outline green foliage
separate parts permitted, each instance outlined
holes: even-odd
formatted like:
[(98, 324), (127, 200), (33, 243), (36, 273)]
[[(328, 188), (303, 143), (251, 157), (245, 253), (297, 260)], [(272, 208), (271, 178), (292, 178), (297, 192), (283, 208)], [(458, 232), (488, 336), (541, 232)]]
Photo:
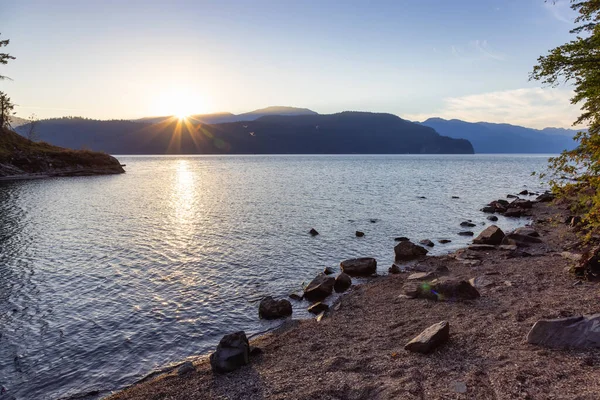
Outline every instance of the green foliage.
[(588, 234), (600, 228), (600, 153), (600, 0), (571, 0), (571, 8), (579, 13), (574, 23), (579, 25), (570, 31), (576, 35), (575, 39), (552, 50), (546, 55), (538, 58), (538, 63), (534, 68), (529, 78), (553, 87), (566, 83), (573, 84), (575, 94), (570, 103), (581, 105), (582, 113), (573, 125), (587, 125), (589, 130), (580, 132), (574, 137), (578, 142), (577, 148), (550, 159), (551, 178), (550, 183), (556, 195), (571, 202), (573, 212), (580, 214)]
[(9, 97), (5, 93), (0, 91), (0, 129), (5, 128), (10, 128), (10, 118), (14, 113), (14, 105)]
[[(9, 60), (12, 60), (16, 58), (7, 53), (4, 53), (0, 52), (0, 64), (4, 64), (3, 65), (7, 64)], [(0, 49), (7, 46), (7, 45), (11, 42), (7, 39), (3, 40), (0, 40)], [(0, 75), (0, 80), (9, 79), (11, 79), (4, 76)]]

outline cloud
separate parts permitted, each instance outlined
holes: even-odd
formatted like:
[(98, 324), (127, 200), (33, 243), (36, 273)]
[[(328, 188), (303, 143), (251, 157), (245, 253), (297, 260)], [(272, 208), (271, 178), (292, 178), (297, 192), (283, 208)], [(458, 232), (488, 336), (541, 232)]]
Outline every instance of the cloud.
[(402, 117), (412, 120), (422, 121), (430, 117), (439, 117), (447, 119), (459, 119), (471, 122), (477, 122), (481, 121), (512, 124), (535, 128), (556, 127), (571, 128), (572, 124), (580, 114), (580, 109), (570, 104), (570, 99), (573, 95), (573, 91), (564, 89), (523, 88), (514, 90), (501, 91), (455, 97), (444, 99), (442, 108), (434, 112), (420, 114), (406, 115)]
[(451, 54), (455, 57), (461, 60), (470, 62), (485, 59), (492, 59), (500, 61), (505, 60), (505, 55), (492, 49), (487, 40), (471, 40), (465, 48), (455, 45), (451, 45), (450, 48)]
[(469, 44), (473, 47), (485, 58), (490, 58), (498, 60), (504, 60), (505, 56), (503, 54), (493, 51), (486, 40), (474, 40)]
[(570, 7), (570, 2), (567, 0), (557, 0), (555, 1), (549, 1), (544, 4), (544, 8), (546, 9), (549, 14), (559, 21), (573, 25), (576, 14)]

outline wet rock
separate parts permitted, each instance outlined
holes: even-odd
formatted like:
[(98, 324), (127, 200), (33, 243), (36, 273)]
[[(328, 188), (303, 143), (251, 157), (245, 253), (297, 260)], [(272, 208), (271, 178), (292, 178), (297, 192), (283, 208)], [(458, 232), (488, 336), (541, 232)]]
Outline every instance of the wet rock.
[(416, 272), (418, 273), (414, 273), (410, 274), (407, 278), (407, 281), (421, 281), (435, 279), (436, 275), (434, 273), (430, 272)]
[(311, 230), (309, 232), (310, 235), (314, 236), (319, 235), (319, 232), (317, 231), (313, 228), (311, 228)]
[(426, 199), (426, 197), (424, 196), (420, 196), (417, 198), (422, 199)]
[(429, 247), (434, 247), (434, 243), (430, 240), (428, 239), (424, 239), (419, 241), (420, 244)]
[(498, 217), (494, 215), (489, 216), (487, 218), (488, 220), (493, 222), (498, 221)]
[(445, 244), (453, 242), (452, 241), (448, 239), (441, 239), (437, 241), (441, 244)]
[(346, 260), (341, 262), (340, 266), (342, 271), (347, 274), (351, 276), (369, 276), (375, 274), (376, 272), (377, 263), (375, 258), (365, 257), (363, 258), (359, 258)]
[(505, 236), (504, 232), (496, 225), (491, 225), (481, 232), (478, 237), (473, 240), (474, 245), (475, 244), (500, 245)]
[(364, 232), (360, 231), (356, 231), (355, 234), (356, 237), (363, 237), (365, 236)]
[(375, 223), (379, 220), (375, 219), (370, 219), (371, 224), (372, 223)]
[(495, 208), (490, 206), (486, 206), (481, 209), (482, 212), (487, 213), (495, 213), (496, 209)]
[(520, 192), (519, 191), (519, 195), (527, 195), (529, 194), (528, 190), (524, 190)]
[(317, 302), (308, 308), (308, 312), (317, 315), (321, 313), (329, 310), (329, 306), (326, 304), (319, 302)]
[(293, 300), (298, 301), (302, 301), (303, 299), (303, 295), (301, 294), (296, 293), (292, 293), (287, 296)]
[(351, 286), (352, 282), (351, 278), (348, 274), (341, 272), (336, 278), (334, 284), (334, 288), (336, 293), (342, 293), (349, 289)]
[(457, 196), (451, 196), (452, 199), (458, 199), (461, 197)]
[(397, 274), (401, 273), (401, 270), (399, 266), (395, 264), (394, 264), (388, 269), (388, 273), (393, 274)]
[(493, 211), (499, 213), (503, 213), (506, 211), (507, 205), (506, 205), (502, 202), (505, 202), (503, 199), (501, 203), (501, 201), (494, 201), (488, 204), (488, 207), (491, 207), (495, 210)]
[(600, 348), (600, 317), (600, 313), (588, 316), (580, 316), (557, 319), (541, 320), (536, 322), (530, 331), (527, 336), (527, 342), (531, 344), (554, 348), (586, 349), (589, 348)]
[(313, 302), (320, 301), (324, 299), (330, 295), (333, 291), (334, 286), (336, 279), (333, 277), (322, 274), (320, 274), (311, 281), (304, 290), (304, 298), (309, 301)]
[(394, 240), (400, 242), (404, 241), (408, 241), (411, 240), (407, 237), (398, 237), (394, 238)]
[(395, 261), (405, 261), (414, 259), (419, 258), (425, 256), (428, 252), (426, 249), (409, 241), (402, 241), (394, 247), (395, 257)]
[(510, 203), (510, 208), (530, 209), (533, 207), (533, 203), (529, 200), (521, 199), (515, 199), (514, 201)]
[(468, 247), (468, 250), (477, 251), (489, 251), (496, 250), (496, 248), (494, 245), (484, 244), (473, 244)]
[(331, 267), (325, 267), (323, 273), (326, 275), (331, 275), (335, 273), (335, 270)]
[(259, 317), (265, 319), (269, 320), (274, 319), (285, 318), (292, 315), (292, 307), (289, 301), (284, 299), (278, 300), (273, 299), (273, 297), (269, 296), (260, 301), (259, 308)]
[(213, 372), (220, 373), (225, 373), (233, 371), (249, 363), (249, 356), (250, 348), (247, 337), (243, 331), (235, 332), (224, 336), (219, 343), (215, 352), (210, 357), (210, 364)]
[(504, 214), (505, 217), (520, 217), (523, 215), (523, 211), (519, 209), (515, 208), (508, 208), (506, 212)]
[(518, 196), (511, 194), (509, 194), (505, 197), (509, 198), (514, 199), (518, 198)]
[(504, 207), (508, 206), (509, 204), (509, 202), (508, 201), (503, 199), (498, 199), (500, 200), (496, 200), (495, 203), (497, 203)]
[(426, 329), (405, 345), (405, 349), (409, 351), (427, 354), (431, 352), (441, 345), (445, 343), (449, 340), (449, 323), (446, 321), (442, 321), (433, 325)]
[(536, 200), (538, 202), (549, 202), (553, 201), (555, 197), (552, 193), (548, 192), (545, 192), (537, 197)]
[(458, 233), (459, 236), (474, 236), (474, 233), (471, 231), (463, 231)]
[(195, 371), (195, 368), (192, 362), (191, 361), (187, 361), (180, 365), (177, 370), (177, 375), (181, 376), (189, 373)]
[(469, 221), (465, 221), (460, 223), (460, 226), (465, 227), (474, 227), (477, 225)]

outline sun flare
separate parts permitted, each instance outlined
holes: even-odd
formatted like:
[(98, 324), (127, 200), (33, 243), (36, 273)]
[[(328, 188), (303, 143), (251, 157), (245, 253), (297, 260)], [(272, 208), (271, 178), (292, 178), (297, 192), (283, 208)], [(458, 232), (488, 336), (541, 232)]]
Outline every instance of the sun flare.
[(207, 103), (202, 94), (198, 93), (186, 88), (187, 89), (174, 89), (168, 90), (160, 94), (156, 101), (155, 111), (155, 115), (170, 115), (175, 117), (181, 121), (183, 121), (196, 114), (202, 114), (207, 112)]

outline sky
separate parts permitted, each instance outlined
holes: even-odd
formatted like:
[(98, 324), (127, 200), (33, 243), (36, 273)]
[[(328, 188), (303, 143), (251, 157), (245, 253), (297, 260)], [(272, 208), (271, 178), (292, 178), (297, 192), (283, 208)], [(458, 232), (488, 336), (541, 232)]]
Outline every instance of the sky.
[(4, 49), (17, 59), (0, 68), (0, 73), (13, 79), (0, 82), (0, 88), (18, 105), (16, 114), (24, 118), (34, 113), (40, 118), (75, 116), (103, 119), (129, 119), (147, 116), (199, 114), (225, 111), (239, 113), (273, 105), (307, 107), (322, 114), (348, 110), (392, 113), (406, 119), (421, 121), (429, 117), (519, 124), (530, 127), (569, 127), (580, 111), (570, 103), (571, 87), (545, 88), (527, 78), (540, 55), (572, 38), (573, 16), (567, 0), (557, 0), (555, 5), (543, 0), (442, 0), (338, 1), (246, 0), (184, 1), (0, 0), (0, 39), (10, 39), (10, 45)]

